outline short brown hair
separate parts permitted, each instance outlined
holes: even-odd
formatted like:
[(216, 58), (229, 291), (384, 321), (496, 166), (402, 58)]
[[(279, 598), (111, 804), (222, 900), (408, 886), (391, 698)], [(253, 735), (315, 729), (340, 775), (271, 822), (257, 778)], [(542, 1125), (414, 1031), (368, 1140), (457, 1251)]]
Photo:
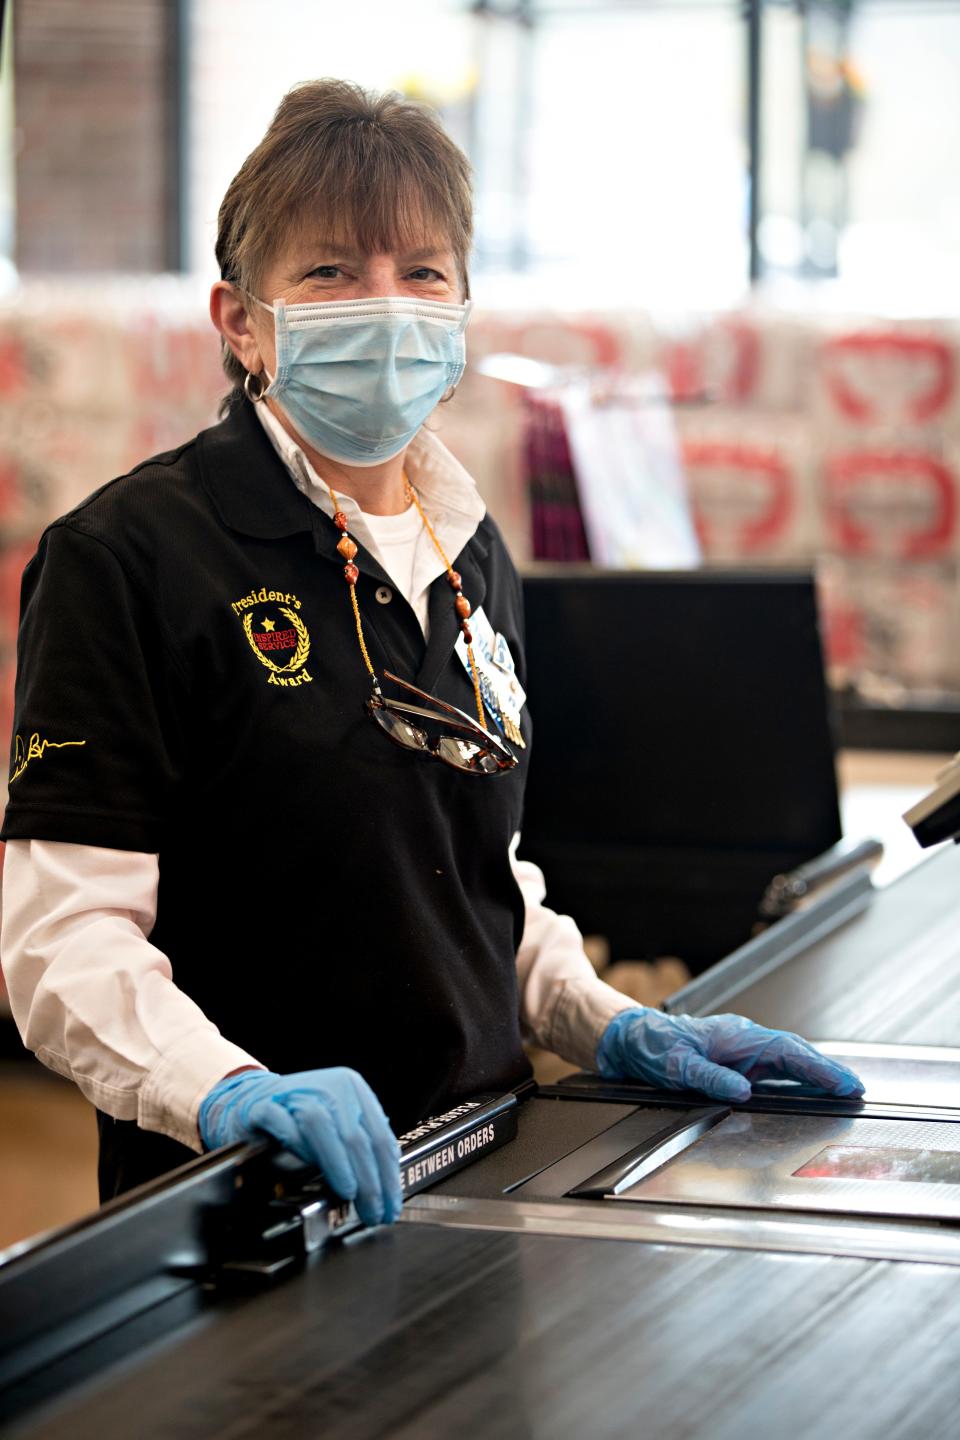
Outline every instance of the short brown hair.
[[(464, 290), (468, 294), (467, 259), (472, 241), (472, 207), (469, 163), (430, 110), (395, 93), (378, 95), (346, 81), (327, 79), (299, 84), (284, 97), (262, 141), (244, 162), (228, 188), (219, 211), (216, 256), (223, 278), (256, 295), (267, 264), (300, 229), (322, 215), (326, 239), (373, 253), (415, 248), (426, 241), (447, 240), (457, 261)], [(246, 371), (224, 341), (222, 365), (235, 387), (243, 383)]]

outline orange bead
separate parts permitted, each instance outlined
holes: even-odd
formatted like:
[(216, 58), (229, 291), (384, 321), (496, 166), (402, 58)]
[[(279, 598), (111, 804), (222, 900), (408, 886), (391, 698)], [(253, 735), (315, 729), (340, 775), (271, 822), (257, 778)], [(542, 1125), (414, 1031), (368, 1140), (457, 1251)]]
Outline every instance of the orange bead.
[(357, 566), (353, 563), (349, 563), (344, 566), (344, 575), (349, 585), (354, 585), (359, 577), (359, 571)]
[(461, 577), (459, 573), (453, 570), (448, 573), (448, 582), (455, 591), (459, 591), (461, 587)]
[(470, 603), (465, 596), (460, 595), (456, 598), (455, 605), (456, 611), (462, 620), (466, 620), (471, 615), (471, 607)]
[(345, 514), (341, 511), (337, 511), (333, 518), (335, 526), (342, 532), (347, 531), (349, 523)]
[(472, 644), (472, 634), (467, 621), (463, 621), (461, 627), (465, 641), (468, 646)]
[(352, 561), (356, 555), (358, 548), (355, 542), (349, 536), (344, 535), (338, 543), (337, 548), (340, 555), (347, 561)]

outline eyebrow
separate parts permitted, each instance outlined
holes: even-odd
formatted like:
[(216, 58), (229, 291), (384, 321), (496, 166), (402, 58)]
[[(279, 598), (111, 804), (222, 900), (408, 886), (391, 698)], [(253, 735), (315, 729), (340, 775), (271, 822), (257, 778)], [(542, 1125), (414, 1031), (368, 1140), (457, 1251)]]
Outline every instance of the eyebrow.
[(448, 248), (444, 248), (441, 244), (437, 244), (410, 252), (399, 252), (399, 257), (409, 263), (414, 263), (424, 260), (444, 256), (452, 253)]
[(295, 253), (295, 262), (297, 268), (315, 261), (318, 255), (337, 256), (351, 260), (362, 258), (361, 252), (352, 249), (348, 246), (338, 244), (326, 238), (322, 238), (306, 244)]
[[(351, 261), (361, 261), (367, 257), (365, 253), (326, 239), (320, 239), (298, 253), (295, 269), (312, 262), (316, 264), (316, 257), (321, 254), (333, 258), (341, 258)], [(415, 264), (428, 259), (441, 257), (452, 254), (449, 248), (445, 248), (440, 241), (436, 243), (413, 251), (396, 251), (399, 260), (406, 264)]]

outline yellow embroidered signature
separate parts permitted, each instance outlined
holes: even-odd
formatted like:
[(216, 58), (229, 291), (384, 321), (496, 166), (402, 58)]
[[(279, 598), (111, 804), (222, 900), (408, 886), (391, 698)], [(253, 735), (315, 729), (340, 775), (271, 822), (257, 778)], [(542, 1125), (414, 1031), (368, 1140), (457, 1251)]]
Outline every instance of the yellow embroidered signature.
[(56, 742), (40, 738), (39, 733), (33, 732), (25, 748), (23, 739), (19, 734), (15, 737), (14, 768), (8, 783), (12, 783), (22, 775), (32, 760), (42, 758), (48, 748), (65, 748), (73, 746), (85, 746), (86, 741)]

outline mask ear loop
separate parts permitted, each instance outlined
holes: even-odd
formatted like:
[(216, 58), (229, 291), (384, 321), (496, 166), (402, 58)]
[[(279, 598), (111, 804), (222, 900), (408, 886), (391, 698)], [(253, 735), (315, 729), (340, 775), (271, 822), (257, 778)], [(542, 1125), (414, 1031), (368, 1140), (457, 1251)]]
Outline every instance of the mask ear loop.
[[(474, 303), (472, 299), (466, 298), (463, 303), (464, 312), (459, 323), (453, 333), (458, 338), (463, 335), (471, 315)], [(439, 404), (445, 404), (452, 400), (461, 381), (464, 373), (463, 368), (456, 382), (450, 385), (440, 399)]]
[[(243, 386), (246, 397), (254, 404), (264, 403), (266, 396), (266, 391), (273, 382), (268, 373), (264, 371), (257, 373), (247, 371)], [(247, 296), (257, 304), (275, 315), (275, 308), (251, 292), (246, 291)], [(258, 393), (253, 393), (251, 386), (252, 380), (256, 380), (260, 383)], [(265, 372), (267, 377), (267, 384), (264, 384), (264, 376)]]

